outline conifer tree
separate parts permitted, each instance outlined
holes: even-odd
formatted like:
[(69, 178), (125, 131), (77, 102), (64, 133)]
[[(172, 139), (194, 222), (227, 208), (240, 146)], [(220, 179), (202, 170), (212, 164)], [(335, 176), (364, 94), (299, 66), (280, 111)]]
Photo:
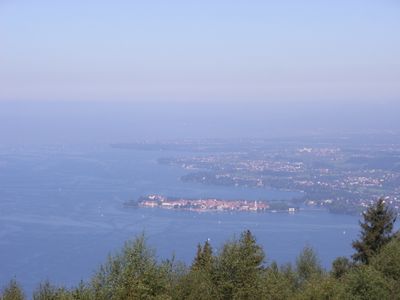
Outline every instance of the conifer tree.
[(102, 265), (97, 273), (92, 280), (91, 286), (94, 291), (96, 300), (103, 300), (101, 299), (114, 300), (149, 299), (159, 297), (167, 298), (168, 286), (169, 286), (168, 269), (158, 263), (155, 255), (155, 251), (148, 247), (144, 235), (140, 235), (132, 242), (127, 242), (120, 252), (113, 256), (110, 256), (106, 264)]
[(189, 272), (180, 278), (180, 281), (176, 290), (175, 299), (202, 300), (217, 299), (216, 291), (213, 279), (213, 274), (214, 260), (212, 248), (208, 239), (204, 244), (204, 246), (198, 243), (197, 252)]
[(262, 247), (257, 244), (255, 238), (249, 230), (243, 232), (239, 240), (235, 240), (224, 245), (220, 254), (217, 258), (215, 279), (222, 299), (258, 299), (260, 295), (255, 295), (260, 292), (259, 285), (261, 277), (265, 255)]
[(204, 243), (204, 244), (203, 248), (199, 243), (198, 245), (197, 252), (196, 256), (192, 265), (192, 269), (200, 269), (205, 271), (209, 271), (212, 269), (213, 259), (213, 253), (212, 248), (208, 240)]
[(360, 222), (361, 229), (360, 238), (359, 240), (353, 242), (352, 246), (357, 252), (352, 256), (355, 262), (360, 262), (363, 264), (369, 264), (370, 259), (379, 252), (380, 249), (392, 239), (393, 235), (392, 231), (396, 218), (395, 214), (385, 203), (383, 198), (380, 198), (375, 205), (369, 207), (367, 211), (363, 213), (363, 222)]
[(9, 283), (3, 290), (3, 294), (1, 298), (0, 296), (0, 299), (5, 300), (24, 300), (25, 298), (24, 294), (22, 289), (15, 279), (14, 279), (9, 282)]

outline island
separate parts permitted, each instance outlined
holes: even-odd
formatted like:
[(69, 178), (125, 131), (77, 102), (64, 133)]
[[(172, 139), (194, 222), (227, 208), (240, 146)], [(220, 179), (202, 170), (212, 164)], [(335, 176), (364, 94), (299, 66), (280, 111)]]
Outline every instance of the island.
[[(200, 212), (221, 211), (236, 211), (255, 212), (276, 211), (273, 204), (272, 206), (265, 201), (249, 200), (232, 200), (212, 198), (201, 198), (197, 199), (173, 197), (168, 197), (157, 194), (150, 194), (152, 195), (143, 196), (139, 198), (136, 204), (138, 207), (151, 208), (174, 209), (187, 210)], [(284, 210), (288, 212), (293, 212), (297, 211), (297, 208), (293, 207), (288, 207)]]

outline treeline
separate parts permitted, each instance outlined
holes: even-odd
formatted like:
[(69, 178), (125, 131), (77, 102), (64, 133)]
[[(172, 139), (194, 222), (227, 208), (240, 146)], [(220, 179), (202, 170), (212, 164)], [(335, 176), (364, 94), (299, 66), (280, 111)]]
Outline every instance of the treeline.
[[(400, 299), (400, 236), (392, 231), (396, 215), (385, 205), (384, 200), (380, 200), (364, 213), (359, 239), (353, 243), (355, 252), (351, 259), (340, 257), (333, 262), (330, 271), (323, 269), (315, 252), (307, 246), (297, 257), (295, 264), (279, 265), (273, 262), (267, 264), (264, 251), (250, 231), (243, 232), (239, 237), (225, 243), (219, 251), (215, 251), (209, 242), (199, 245), (192, 263), (189, 267), (174, 259), (159, 262), (153, 249), (148, 246), (143, 235), (138, 237), (133, 241), (127, 242), (120, 252), (109, 257), (88, 282), (81, 282), (78, 286), (71, 288), (55, 286), (48, 282), (41, 283), (31, 297), (36, 300), (95, 300), (150, 299), (381, 299)], [(13, 300), (26, 299), (23, 290), (16, 281), (12, 280), (2, 291), (1, 300)]]

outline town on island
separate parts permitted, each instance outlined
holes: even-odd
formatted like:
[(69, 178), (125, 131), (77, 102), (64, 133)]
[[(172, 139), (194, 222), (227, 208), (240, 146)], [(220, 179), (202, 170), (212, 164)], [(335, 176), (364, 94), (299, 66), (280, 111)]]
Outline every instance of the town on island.
[[(253, 212), (276, 211), (265, 201), (233, 200), (227, 200), (212, 198), (197, 199), (175, 198), (168, 197), (157, 194), (150, 194), (152, 195), (143, 196), (138, 199), (136, 205), (140, 207), (149, 208), (175, 209), (188, 210), (200, 212), (213, 211), (242, 211)], [(298, 209), (294, 207), (289, 207), (285, 211), (290, 212), (294, 212)]]

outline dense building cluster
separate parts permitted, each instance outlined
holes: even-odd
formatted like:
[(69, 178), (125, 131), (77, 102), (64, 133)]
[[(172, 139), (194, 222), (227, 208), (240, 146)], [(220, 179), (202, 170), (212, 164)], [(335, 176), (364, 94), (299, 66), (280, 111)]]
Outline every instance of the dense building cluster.
[(200, 212), (211, 211), (251, 211), (256, 212), (265, 211), (270, 208), (266, 202), (260, 201), (234, 200), (210, 199), (212, 198), (202, 199), (194, 199), (174, 198), (170, 198), (160, 195), (154, 194), (139, 198), (138, 205), (141, 207), (155, 208), (172, 209), (182, 209), (196, 211)]

